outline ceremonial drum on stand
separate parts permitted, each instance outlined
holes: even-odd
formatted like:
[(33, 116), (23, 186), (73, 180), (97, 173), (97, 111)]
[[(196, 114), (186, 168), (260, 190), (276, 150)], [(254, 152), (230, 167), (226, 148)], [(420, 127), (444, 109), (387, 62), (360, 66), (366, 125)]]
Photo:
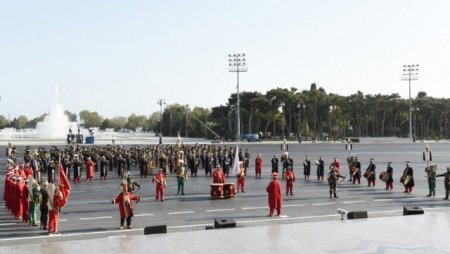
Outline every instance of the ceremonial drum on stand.
[(214, 199), (222, 198), (223, 196), (224, 191), (223, 186), (225, 184), (219, 183), (214, 183), (210, 185), (211, 197)]
[(234, 183), (224, 183), (223, 185), (224, 193), (224, 197), (227, 198), (234, 198), (235, 194), (236, 194), (235, 190), (235, 186)]

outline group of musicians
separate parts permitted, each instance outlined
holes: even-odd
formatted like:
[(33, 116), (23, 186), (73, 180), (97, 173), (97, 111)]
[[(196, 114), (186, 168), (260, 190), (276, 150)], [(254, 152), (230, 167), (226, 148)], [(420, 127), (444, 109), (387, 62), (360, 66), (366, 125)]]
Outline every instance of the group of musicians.
[[(101, 179), (106, 180), (107, 172), (114, 170), (121, 178), (130, 180), (130, 174), (124, 174), (125, 170), (131, 170), (132, 166), (139, 167), (140, 177), (147, 177), (149, 172), (148, 167), (159, 167), (158, 172), (152, 177), (152, 182), (156, 183), (155, 200), (164, 201), (167, 174), (174, 173), (177, 179), (177, 194), (185, 195), (184, 184), (187, 180), (189, 168), (192, 177), (197, 177), (198, 167), (204, 167), (206, 176), (211, 176), (214, 184), (225, 183), (229, 177), (230, 169), (233, 165), (235, 150), (231, 148), (210, 145), (178, 146), (151, 146), (144, 148), (137, 146), (132, 146), (128, 148), (117, 146), (93, 147), (82, 147), (69, 145), (62, 150), (53, 146), (48, 153), (43, 147), (33, 152), (29, 146), (25, 147), (24, 163), (19, 166), (20, 172), (33, 176), (27, 179), (32, 179), (35, 184), (29, 187), (37, 188), (43, 179), (41, 173), (45, 167), (48, 171), (47, 180), (50, 184), (54, 183), (56, 166), (59, 159), (68, 177), (73, 169), (73, 181), (79, 184), (83, 165), (86, 169), (86, 181), (92, 181), (94, 177), (94, 171), (100, 171)], [(293, 188), (296, 180), (293, 157), (288, 153), (284, 153), (279, 160), (275, 153), (271, 161), (271, 184), (279, 184), (278, 176), (280, 163), (282, 168), (281, 177), (286, 183), (286, 195), (294, 195)], [(377, 178), (375, 161), (371, 158), (366, 169), (363, 173), (358, 156), (350, 156), (347, 160), (349, 168), (349, 180), (354, 184), (361, 184), (361, 176), (367, 179), (367, 187), (375, 187)], [(129, 181), (122, 185), (122, 192), (112, 203), (119, 203), (121, 217), (121, 228), (123, 228), (124, 220), (127, 219), (127, 226), (131, 227), (131, 215), (126, 211), (132, 211), (131, 206), (133, 200), (139, 200), (139, 196), (133, 196), (133, 182)], [(250, 156), (249, 150), (244, 153), (241, 148), (238, 153), (239, 166), (236, 172), (236, 191), (232, 189), (233, 195), (240, 191), (245, 193)], [(329, 165), (328, 180), (330, 198), (337, 198), (337, 184), (347, 177), (342, 175), (340, 162), (335, 158)], [(450, 167), (446, 168), (448, 172), (438, 175), (436, 165), (432, 165), (426, 168), (429, 190), (429, 196), (435, 196), (436, 177), (445, 177), (446, 200), (449, 198), (450, 188)], [(406, 193), (411, 193), (415, 184), (413, 170), (410, 163), (406, 161), (406, 166), (400, 179)], [(388, 161), (386, 169), (377, 177), (384, 182), (386, 190), (392, 190), (394, 181), (392, 163)], [(322, 155), (315, 162), (317, 168), (316, 173), (318, 181), (322, 182), (324, 178), (325, 165)], [(9, 166), (18, 165), (16, 162), (18, 153), (16, 147), (9, 145), (7, 152)], [(310, 180), (312, 163), (308, 155), (302, 163), (305, 182)], [(261, 178), (263, 159), (260, 153), (256, 155), (255, 162), (255, 178)], [(274, 209), (279, 201), (269, 201), (272, 215)], [(16, 178), (7, 178), (21, 186), (27, 185)], [(19, 211), (14, 210), (14, 215), (20, 219)], [(27, 222), (34, 224), (33, 219), (28, 218)], [(270, 193), (273, 187), (266, 189)], [(124, 202), (129, 205), (120, 205)], [(274, 188), (278, 191), (278, 187)]]

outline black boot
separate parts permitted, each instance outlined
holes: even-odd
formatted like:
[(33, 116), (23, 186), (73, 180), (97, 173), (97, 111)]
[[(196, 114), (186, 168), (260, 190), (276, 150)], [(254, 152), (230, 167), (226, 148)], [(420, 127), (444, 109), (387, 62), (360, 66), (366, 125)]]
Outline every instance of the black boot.
[(447, 200), (449, 199), (449, 192), (446, 192), (446, 195), (444, 199)]
[(338, 198), (336, 192), (334, 192), (334, 198)]
[(332, 197), (332, 191), (330, 191), (330, 200)]

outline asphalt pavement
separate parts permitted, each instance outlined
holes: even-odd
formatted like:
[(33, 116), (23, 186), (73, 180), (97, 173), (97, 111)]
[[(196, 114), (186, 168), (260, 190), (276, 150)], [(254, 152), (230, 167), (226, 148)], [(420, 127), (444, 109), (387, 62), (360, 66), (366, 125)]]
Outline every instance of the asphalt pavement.
[[(338, 185), (338, 199), (329, 199), (328, 182), (318, 182), (315, 177), (315, 167), (312, 168), (312, 174), (309, 181), (304, 179), (302, 162), (307, 154), (313, 162), (322, 154), (327, 168), (335, 156), (341, 162), (343, 174), (347, 172), (345, 159), (348, 155), (344, 145), (339, 143), (321, 144), (290, 144), (288, 152), (294, 157), (294, 170), (298, 179), (294, 185), (294, 196), (283, 196), (283, 209), (281, 217), (268, 218), (267, 196), (265, 189), (270, 180), (270, 160), (274, 153), (281, 154), (280, 144), (245, 144), (238, 147), (250, 150), (251, 156), (245, 193), (238, 193), (234, 199), (213, 200), (210, 196), (210, 186), (212, 179), (204, 176), (204, 169), (199, 169), (198, 177), (190, 177), (185, 187), (186, 196), (176, 195), (176, 178), (169, 174), (165, 202), (155, 201), (155, 185), (151, 183), (151, 178), (138, 178), (138, 168), (131, 169), (135, 179), (143, 185), (138, 194), (143, 198), (135, 207), (135, 216), (132, 223), (135, 229), (119, 231), (119, 213), (117, 205), (111, 204), (111, 199), (120, 193), (119, 185), (120, 181), (113, 172), (109, 172), (109, 179), (105, 181), (99, 180), (98, 171), (94, 182), (84, 181), (80, 184), (72, 184), (72, 191), (67, 205), (62, 210), (59, 236), (55, 237), (15, 220), (5, 209), (3, 199), (0, 203), (0, 241), (2, 245), (13, 245), (25, 240), (30, 243), (38, 243), (42, 241), (58, 241), (102, 238), (106, 236), (142, 235), (144, 227), (154, 225), (167, 225), (169, 232), (179, 232), (205, 230), (205, 226), (213, 224), (214, 218), (226, 218), (236, 220), (238, 227), (250, 227), (266, 225), (339, 220), (341, 216), (335, 211), (339, 208), (349, 211), (368, 211), (369, 218), (397, 216), (402, 214), (404, 206), (418, 206), (427, 211), (450, 211), (450, 201), (442, 200), (444, 193), (443, 179), (438, 177), (437, 188), (437, 197), (426, 197), (428, 190), (424, 169), (427, 163), (421, 159), (425, 143), (403, 144), (354, 144), (351, 154), (359, 156), (363, 170), (367, 167), (369, 160), (373, 158), (377, 167), (377, 175), (385, 169), (387, 161), (392, 161), (394, 169), (394, 188), (391, 192), (384, 189), (385, 185), (378, 178), (376, 187), (367, 187), (367, 182), (363, 177), (360, 185), (354, 185), (346, 179)], [(444, 172), (446, 166), (450, 164), (448, 154), (450, 143), (436, 143), (431, 145), (433, 158), (433, 163), (437, 163), (439, 173)], [(399, 180), (405, 166), (405, 161), (410, 161), (413, 168), (416, 186), (410, 194), (404, 193)], [(254, 161), (256, 153), (261, 153), (264, 161), (262, 179), (254, 179)], [(3, 148), (0, 157), (0, 165), (5, 165), (5, 154)], [(0, 190), (1, 195), (4, 189), (4, 175), (2, 172)], [(236, 178), (230, 176), (227, 181), (236, 182)]]

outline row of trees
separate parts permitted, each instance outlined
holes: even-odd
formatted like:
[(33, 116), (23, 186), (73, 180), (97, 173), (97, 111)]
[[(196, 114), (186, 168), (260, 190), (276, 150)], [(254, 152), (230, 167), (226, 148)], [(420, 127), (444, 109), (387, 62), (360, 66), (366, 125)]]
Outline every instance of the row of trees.
[[(301, 137), (313, 139), (337, 139), (351, 136), (360, 137), (378, 137), (389, 136), (406, 137), (409, 133), (409, 100), (403, 99), (397, 94), (384, 95), (380, 94), (372, 95), (365, 95), (359, 91), (348, 96), (328, 93), (322, 88), (313, 83), (308, 90), (299, 91), (295, 88), (274, 88), (263, 94), (259, 92), (244, 92), (240, 94), (241, 133), (258, 133), (264, 138), (297, 138)], [(192, 109), (187, 105), (174, 104), (166, 106), (162, 114), (162, 127), (160, 123), (161, 115), (159, 111), (148, 116), (132, 114), (128, 117), (119, 116), (112, 118), (104, 118), (96, 112), (84, 110), (79, 113), (79, 118), (86, 128), (98, 127), (102, 129), (111, 128), (118, 130), (126, 129), (134, 131), (140, 130), (158, 133), (162, 130), (163, 136), (176, 136), (178, 132), (181, 136), (215, 138), (216, 134), (225, 139), (233, 139), (236, 125), (236, 94), (231, 94), (226, 104), (217, 106), (210, 109), (196, 107)], [(419, 92), (412, 102), (413, 135), (417, 138), (449, 138), (450, 99), (439, 99), (430, 97), (424, 92)], [(0, 115), (0, 128), (8, 127), (21, 128), (34, 128), (37, 122), (42, 121), (45, 115), (29, 120), (24, 116), (20, 116), (9, 122), (5, 117)], [(78, 121), (78, 115), (71, 112), (65, 111), (71, 121)]]

